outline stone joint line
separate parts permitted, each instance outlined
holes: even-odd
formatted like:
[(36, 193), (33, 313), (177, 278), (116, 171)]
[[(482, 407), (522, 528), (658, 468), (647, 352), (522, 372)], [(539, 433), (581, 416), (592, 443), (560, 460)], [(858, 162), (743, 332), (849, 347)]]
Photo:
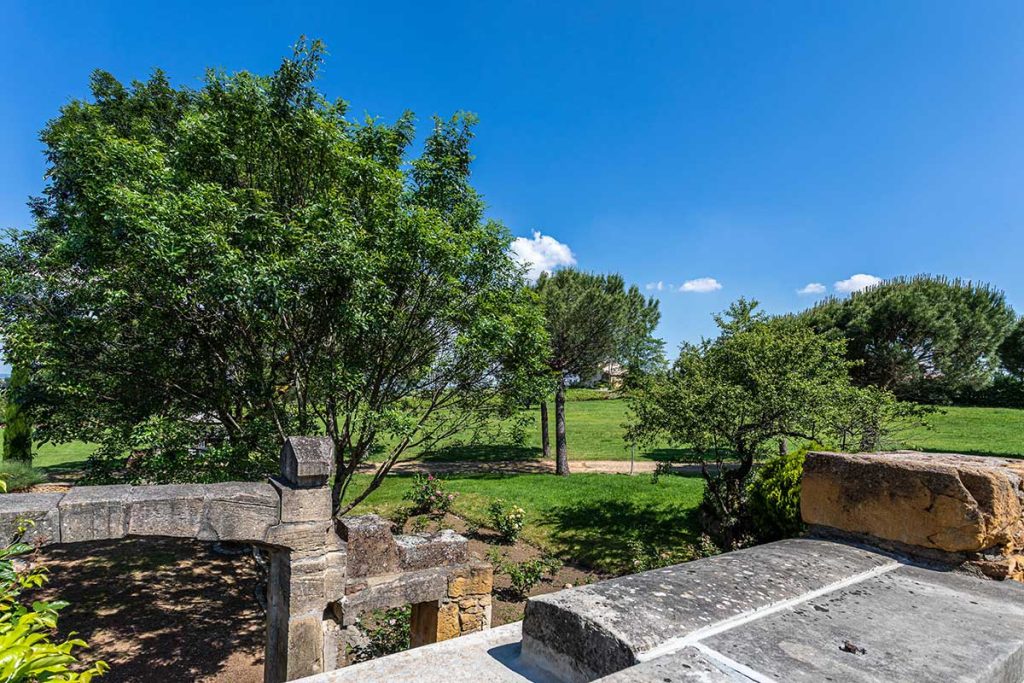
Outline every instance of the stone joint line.
[[(637, 656), (638, 661), (643, 662), (677, 652), (687, 647), (694, 646), (705, 648), (700, 641), (762, 618), (857, 584), (892, 571), (902, 566), (901, 562), (893, 559), (890, 563), (856, 574), (793, 598), (783, 600), (725, 619), (720, 622), (694, 631), (684, 636), (673, 638)], [(772, 680), (735, 662), (734, 664), (748, 671), (736, 670), (749, 678), (751, 673), (761, 676), (752, 680), (765, 681)], [(719, 660), (727, 660), (726, 656), (716, 653)]]

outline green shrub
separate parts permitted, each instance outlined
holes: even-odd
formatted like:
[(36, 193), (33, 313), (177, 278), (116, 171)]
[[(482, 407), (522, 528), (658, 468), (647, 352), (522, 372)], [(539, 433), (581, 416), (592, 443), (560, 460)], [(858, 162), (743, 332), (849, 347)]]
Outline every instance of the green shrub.
[(435, 516), (442, 516), (451, 510), (457, 494), (445, 490), (443, 480), (430, 474), (426, 476), (417, 475), (411, 489), (405, 494), (404, 499), (411, 501), (414, 514), (429, 514)]
[(12, 460), (0, 462), (0, 480), (7, 482), (9, 491), (20, 491), (26, 489), (31, 486), (46, 481), (46, 476), (41, 472), (25, 462)]
[(542, 558), (516, 563), (509, 563), (501, 562), (495, 563), (499, 573), (507, 575), (510, 580), (513, 597), (519, 600), (524, 600), (532, 589), (543, 579), (552, 575), (563, 565), (557, 558)]
[(761, 541), (770, 541), (797, 535), (804, 529), (800, 513), (800, 485), (805, 455), (819, 445), (810, 445), (782, 455), (776, 455), (766, 460), (757, 470), (748, 488), (748, 505), (755, 529)]
[[(77, 656), (73, 652), (76, 648), (87, 647), (87, 643), (71, 634), (66, 640), (54, 642), (59, 611), (68, 605), (62, 601), (35, 601), (24, 605), (20, 598), (23, 591), (41, 587), (46, 581), (46, 568), (36, 566), (26, 571), (15, 570), (13, 559), (32, 551), (33, 547), (20, 541), (28, 526), (22, 526), (14, 542), (0, 550), (0, 678), (6, 683), (40, 683), (46, 681), (69, 683), (89, 683), (93, 677), (102, 675), (109, 667), (103, 661), (97, 661), (83, 670), (74, 671), (68, 667), (80, 668)], [(6, 486), (0, 481), (0, 490), (6, 491)]]
[(525, 524), (525, 511), (519, 505), (511, 505), (500, 499), (492, 502), (488, 509), (492, 526), (499, 534), (505, 543), (514, 543), (520, 536)]
[(366, 643), (351, 648), (349, 656), (351, 663), (361, 662), (407, 650), (411, 647), (411, 607), (405, 606), (382, 611), (373, 612), (358, 624), (358, 628), (366, 638)]

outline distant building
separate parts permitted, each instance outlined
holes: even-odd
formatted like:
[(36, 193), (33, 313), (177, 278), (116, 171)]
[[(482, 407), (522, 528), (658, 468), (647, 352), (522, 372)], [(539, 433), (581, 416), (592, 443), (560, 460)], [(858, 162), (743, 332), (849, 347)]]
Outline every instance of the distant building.
[(628, 370), (616, 361), (609, 361), (599, 365), (598, 370), (590, 377), (581, 381), (580, 386), (588, 388), (593, 388), (603, 384), (613, 390), (621, 388)]

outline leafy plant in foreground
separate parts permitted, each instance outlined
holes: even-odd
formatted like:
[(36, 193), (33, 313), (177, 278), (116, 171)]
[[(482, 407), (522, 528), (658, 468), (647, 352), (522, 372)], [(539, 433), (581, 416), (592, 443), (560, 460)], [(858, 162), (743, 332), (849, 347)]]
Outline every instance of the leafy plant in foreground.
[[(23, 604), (20, 599), (23, 592), (41, 587), (46, 582), (46, 570), (42, 567), (34, 567), (26, 571), (16, 570), (14, 560), (32, 551), (33, 547), (20, 541), (27, 527), (22, 525), (14, 542), (0, 550), (0, 683), (47, 683), (51, 682), (88, 683), (108, 670), (106, 662), (98, 661), (79, 671), (72, 670), (80, 662), (73, 650), (87, 646), (86, 642), (72, 636), (62, 641), (54, 642), (53, 635), (57, 626), (58, 612), (68, 605), (62, 601), (34, 601), (29, 605)], [(6, 485), (0, 481), (0, 489), (6, 492)]]

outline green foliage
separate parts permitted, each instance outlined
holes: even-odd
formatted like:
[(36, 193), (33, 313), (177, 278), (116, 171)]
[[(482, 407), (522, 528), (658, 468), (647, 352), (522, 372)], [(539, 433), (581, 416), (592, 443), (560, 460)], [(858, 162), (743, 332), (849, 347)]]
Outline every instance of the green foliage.
[[(789, 318), (768, 319), (757, 310), (757, 303), (741, 299), (717, 320), (721, 333), (717, 339), (683, 345), (672, 370), (635, 394), (626, 438), (647, 445), (665, 439), (675, 444), (687, 444), (701, 452), (713, 454), (718, 466), (704, 472), (707, 485), (702, 506), (707, 531), (724, 546), (732, 547), (749, 542), (752, 526), (747, 499), (747, 484), (756, 457), (767, 455), (773, 442), (781, 437), (835, 443), (845, 439), (862, 447), (876, 447), (894, 403), (893, 396), (877, 390), (868, 391), (851, 386), (849, 371), (853, 364), (845, 359), (845, 341), (815, 332), (801, 321)], [(727, 456), (736, 460), (735, 466), (723, 463)]]
[(553, 575), (561, 568), (562, 564), (557, 558), (546, 557), (515, 563), (501, 561), (493, 562), (496, 566), (496, 571), (509, 577), (512, 597), (517, 600), (525, 600), (533, 588), (544, 579)]
[(411, 607), (405, 606), (372, 613), (367, 617), (360, 620), (357, 626), (365, 637), (365, 643), (352, 647), (349, 656), (352, 664), (407, 650), (411, 647)]
[[(14, 559), (33, 551), (32, 546), (22, 543), (20, 539), (27, 527), (22, 526), (15, 541), (4, 548), (0, 548), (0, 679), (6, 683), (40, 683), (49, 682), (88, 683), (108, 670), (107, 664), (99, 660), (83, 669), (74, 650), (88, 646), (85, 642), (72, 634), (65, 640), (54, 640), (59, 613), (68, 603), (60, 601), (34, 601), (29, 605), (22, 603), (21, 596), (24, 591), (41, 587), (46, 582), (46, 569), (37, 565), (26, 572), (15, 568)], [(6, 491), (6, 485), (0, 481), (0, 490)]]
[[(366, 488), (376, 488), (402, 453), (462, 432), (475, 437), (538, 396), (546, 338), (534, 297), (509, 253), (511, 235), (501, 224), (483, 217), (484, 204), (469, 182), (474, 116), (435, 119), (418, 158), (412, 158), (413, 116), (407, 112), (392, 124), (349, 117), (346, 102), (329, 100), (314, 87), (324, 53), (319, 42), (304, 43), (270, 75), (209, 71), (199, 90), (173, 87), (159, 70), (147, 82), (124, 85), (105, 72), (92, 75), (92, 99), (67, 103), (41, 134), (49, 163), (44, 194), (33, 202), (35, 228), (0, 241), (0, 316), (5, 352), (18, 363), (32, 360), (42, 441), (81, 440), (103, 444), (95, 456), (106, 476), (135, 481), (202, 481), (259, 477), (272, 472), (284, 436), (327, 432), (337, 452), (336, 502), (342, 498), (359, 464), (379, 449), (381, 466)], [(363, 498), (344, 495), (351, 507)]]
[(27, 488), (33, 485), (46, 481), (46, 477), (41, 471), (22, 461), (10, 460), (0, 462), (0, 480), (7, 482), (8, 490), (13, 491), (19, 491)]
[(27, 397), (29, 378), (28, 368), (24, 365), (16, 365), (13, 370), (5, 392), (5, 404), (4, 415), (5, 427), (3, 435), (3, 460), (8, 461), (32, 462), (32, 424), (27, 407)]
[(592, 274), (572, 269), (565, 269), (552, 274), (542, 274), (536, 284), (550, 341), (550, 352), (547, 359), (552, 370), (559, 375), (585, 377), (595, 372), (603, 362), (618, 361), (635, 373), (656, 369), (662, 361), (662, 342), (652, 336), (660, 317), (657, 299), (646, 299), (635, 285), (627, 289), (621, 276)]
[(427, 514), (438, 517), (442, 516), (450, 511), (458, 494), (446, 490), (443, 480), (431, 474), (425, 476), (417, 474), (413, 485), (405, 494), (404, 499), (411, 501), (413, 514)]
[(499, 499), (492, 502), (488, 509), (491, 525), (499, 534), (504, 543), (515, 543), (519, 538), (525, 525), (525, 510), (518, 505), (510, 504), (503, 500)]
[(810, 444), (798, 449), (770, 457), (759, 465), (750, 483), (748, 495), (750, 512), (758, 539), (763, 542), (795, 536), (802, 532), (803, 526), (800, 510), (800, 487), (804, 461), (808, 452), (814, 448), (821, 448), (816, 444)]
[(555, 398), (557, 473), (568, 474), (568, 458), (564, 408), (566, 383), (570, 377), (587, 377), (597, 371), (602, 363), (621, 363), (636, 382), (640, 376), (658, 369), (663, 362), (662, 342), (652, 336), (660, 316), (657, 300), (645, 298), (635, 285), (626, 290), (622, 276), (592, 274), (566, 268), (552, 275), (542, 274), (536, 285), (550, 343), (546, 361), (557, 382)]
[(1017, 357), (1010, 348), (999, 348), (1017, 320), (1003, 293), (988, 285), (940, 277), (919, 276), (911, 278), (897, 278), (842, 299), (830, 299), (801, 314), (816, 330), (839, 335), (846, 339), (848, 358), (861, 362), (850, 370), (859, 385), (875, 385), (906, 400), (939, 401), (947, 400), (966, 387), (976, 389), (986, 386), (992, 379), (1001, 359), (1013, 366)]

